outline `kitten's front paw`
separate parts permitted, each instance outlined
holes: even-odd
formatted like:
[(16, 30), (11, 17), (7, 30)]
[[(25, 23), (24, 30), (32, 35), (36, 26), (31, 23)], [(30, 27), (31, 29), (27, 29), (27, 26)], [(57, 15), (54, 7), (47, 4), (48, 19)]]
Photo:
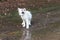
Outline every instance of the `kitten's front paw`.
[(22, 25), (22, 27), (25, 27), (25, 25)]
[(26, 24), (22, 23), (22, 26), (25, 27), (25, 25)]

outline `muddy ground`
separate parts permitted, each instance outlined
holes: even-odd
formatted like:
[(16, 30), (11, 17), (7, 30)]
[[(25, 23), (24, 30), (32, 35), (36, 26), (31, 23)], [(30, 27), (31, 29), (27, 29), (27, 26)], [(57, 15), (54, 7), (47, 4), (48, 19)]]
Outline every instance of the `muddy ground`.
[(53, 11), (48, 12), (42, 13), (44, 12), (38, 12), (34, 14), (33, 15), (32, 22), (32, 26), (31, 26), (29, 30), (28, 28), (28, 30), (22, 27), (21, 24), (22, 21), (19, 16), (17, 17), (12, 17), (14, 18), (7, 16), (9, 17), (5, 16), (0, 16), (0, 40), (60, 40), (60, 10), (55, 10)]

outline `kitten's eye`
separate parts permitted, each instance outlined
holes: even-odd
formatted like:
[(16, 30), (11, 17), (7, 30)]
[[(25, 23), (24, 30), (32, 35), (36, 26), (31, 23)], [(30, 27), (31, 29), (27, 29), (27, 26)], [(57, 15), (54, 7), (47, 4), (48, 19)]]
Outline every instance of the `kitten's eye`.
[(21, 13), (24, 14), (24, 12)]

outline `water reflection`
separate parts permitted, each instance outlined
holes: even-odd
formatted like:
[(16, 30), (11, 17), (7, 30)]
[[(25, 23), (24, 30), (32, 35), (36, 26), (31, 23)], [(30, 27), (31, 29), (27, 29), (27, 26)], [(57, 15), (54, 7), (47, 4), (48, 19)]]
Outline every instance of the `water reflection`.
[(23, 30), (23, 34), (21, 40), (31, 40), (31, 34), (30, 30), (24, 29)]

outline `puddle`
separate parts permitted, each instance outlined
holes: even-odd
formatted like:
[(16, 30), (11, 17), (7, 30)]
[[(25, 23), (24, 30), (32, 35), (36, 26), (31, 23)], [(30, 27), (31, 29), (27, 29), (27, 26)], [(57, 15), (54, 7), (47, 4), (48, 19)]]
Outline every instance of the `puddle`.
[(31, 33), (29, 29), (27, 30), (28, 29), (23, 29), (23, 34), (21, 39), (19, 40), (31, 40)]

